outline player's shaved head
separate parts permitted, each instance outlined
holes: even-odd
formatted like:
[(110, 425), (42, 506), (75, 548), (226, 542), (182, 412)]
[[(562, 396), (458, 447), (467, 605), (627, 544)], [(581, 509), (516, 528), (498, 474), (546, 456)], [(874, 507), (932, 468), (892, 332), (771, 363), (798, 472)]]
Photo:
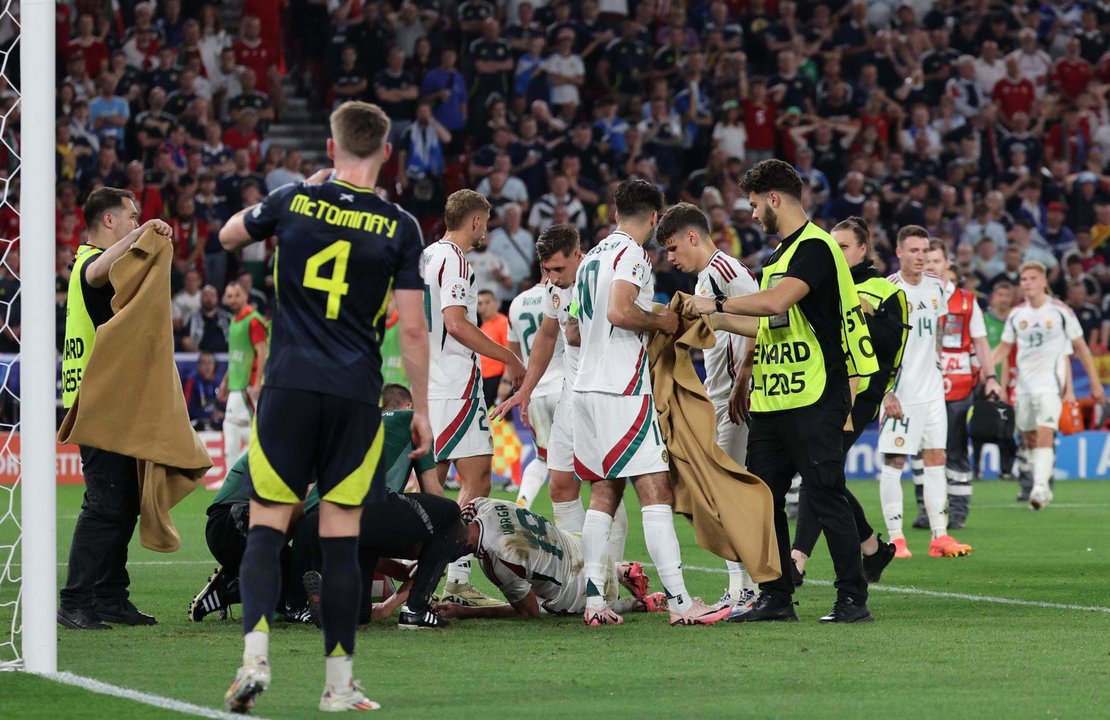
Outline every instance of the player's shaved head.
[(333, 140), (337, 148), (341, 152), (359, 159), (366, 159), (380, 152), (384, 146), (390, 130), (391, 121), (386, 113), (377, 105), (360, 101), (349, 101), (341, 104), (330, 116), (330, 126)]
[(384, 386), (382, 392), (381, 401), (383, 410), (394, 410), (407, 409), (412, 407), (412, 395), (408, 388), (400, 384), (392, 383)]

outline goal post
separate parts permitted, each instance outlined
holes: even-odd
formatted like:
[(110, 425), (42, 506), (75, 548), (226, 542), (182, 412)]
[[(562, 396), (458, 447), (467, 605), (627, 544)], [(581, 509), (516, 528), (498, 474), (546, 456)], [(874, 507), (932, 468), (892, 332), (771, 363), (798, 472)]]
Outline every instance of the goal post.
[[(21, 619), (23, 669), (38, 674), (57, 672), (57, 570), (56, 459), (55, 429), (56, 421), (55, 276), (54, 225), (55, 169), (54, 146), (55, 72), (55, 0), (20, 0), (20, 111), (21, 121), (20, 206), (22, 332), (20, 354), (21, 548)], [(9, 7), (16, 6), (16, 0), (8, 0)]]

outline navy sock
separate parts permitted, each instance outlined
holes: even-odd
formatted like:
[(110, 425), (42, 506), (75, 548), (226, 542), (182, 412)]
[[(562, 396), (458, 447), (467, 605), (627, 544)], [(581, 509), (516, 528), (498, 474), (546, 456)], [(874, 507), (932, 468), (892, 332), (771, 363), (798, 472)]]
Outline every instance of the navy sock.
[(358, 537), (321, 537), (319, 542), (322, 553), (322, 577), (320, 606), (325, 645), (325, 656), (336, 656), (353, 655), (355, 638), (361, 597), (361, 576), (358, 560)]
[(240, 566), (240, 591), (243, 609), (243, 633), (258, 630), (268, 633), (281, 590), (281, 573), (280, 556), (286, 541), (285, 533), (267, 526), (254, 526), (248, 530), (246, 547)]

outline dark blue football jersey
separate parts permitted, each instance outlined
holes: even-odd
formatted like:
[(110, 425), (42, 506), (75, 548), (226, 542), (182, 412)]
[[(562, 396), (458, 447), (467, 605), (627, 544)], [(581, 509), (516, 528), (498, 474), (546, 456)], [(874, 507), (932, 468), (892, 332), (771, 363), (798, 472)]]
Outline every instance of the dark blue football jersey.
[(265, 386), (313, 391), (378, 404), (382, 386), (380, 347), (389, 292), (398, 289), (423, 290), (419, 269), (423, 240), (419, 225), (409, 213), (370, 190), (334, 180), (320, 185), (294, 183), (276, 189), (245, 216), (246, 230), (258, 240), (277, 235), (274, 263), (275, 297), (269, 355), (264, 372)]

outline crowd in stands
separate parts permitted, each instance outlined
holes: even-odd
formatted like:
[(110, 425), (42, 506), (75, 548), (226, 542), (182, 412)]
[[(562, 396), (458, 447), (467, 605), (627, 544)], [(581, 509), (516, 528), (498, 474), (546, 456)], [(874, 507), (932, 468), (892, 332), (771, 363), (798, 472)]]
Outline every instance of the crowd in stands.
[[(613, 227), (611, 194), (618, 180), (635, 174), (660, 185), (670, 201), (695, 201), (709, 214), (717, 245), (757, 272), (777, 243), (756, 224), (736, 182), (753, 161), (774, 156), (794, 163), (806, 182), (806, 204), (815, 220), (828, 226), (853, 214), (870, 223), (881, 268), (897, 269), (891, 242), (899, 225), (918, 223), (949, 244), (965, 285), (985, 298), (999, 278), (1015, 280), (1022, 261), (1036, 259), (1048, 264), (1056, 293), (1079, 310), (1097, 351), (1110, 341), (1110, 152), (1110, 3), (1069, 1), (717, 0), (465, 0), (461, 2), (336, 0), (243, 0), (235, 4), (238, 27), (223, 27), (221, 4), (194, 0), (148, 2), (73, 0), (58, 3), (57, 242), (60, 283), (84, 234), (80, 202), (98, 185), (126, 186), (136, 194), (143, 219), (160, 216), (172, 222), (177, 245), (174, 317), (180, 351), (225, 350), (228, 318), (219, 301), (227, 280), (243, 279), (261, 309), (271, 291), (270, 247), (255, 246), (236, 258), (220, 249), (216, 233), (231, 214), (275, 187), (311, 175), (317, 163), (267, 142), (267, 129), (283, 118), (283, 76), (323, 121), (332, 106), (350, 98), (376, 102), (391, 114), (394, 153), (380, 180), (381, 191), (415, 213), (429, 239), (442, 232), (441, 209), (449, 192), (471, 186), (488, 197), (494, 208), (488, 247), (470, 254), (481, 284), (504, 304), (537, 279), (533, 238), (552, 222), (573, 222), (589, 246)], [(664, 297), (693, 283), (655, 251), (658, 293)]]

